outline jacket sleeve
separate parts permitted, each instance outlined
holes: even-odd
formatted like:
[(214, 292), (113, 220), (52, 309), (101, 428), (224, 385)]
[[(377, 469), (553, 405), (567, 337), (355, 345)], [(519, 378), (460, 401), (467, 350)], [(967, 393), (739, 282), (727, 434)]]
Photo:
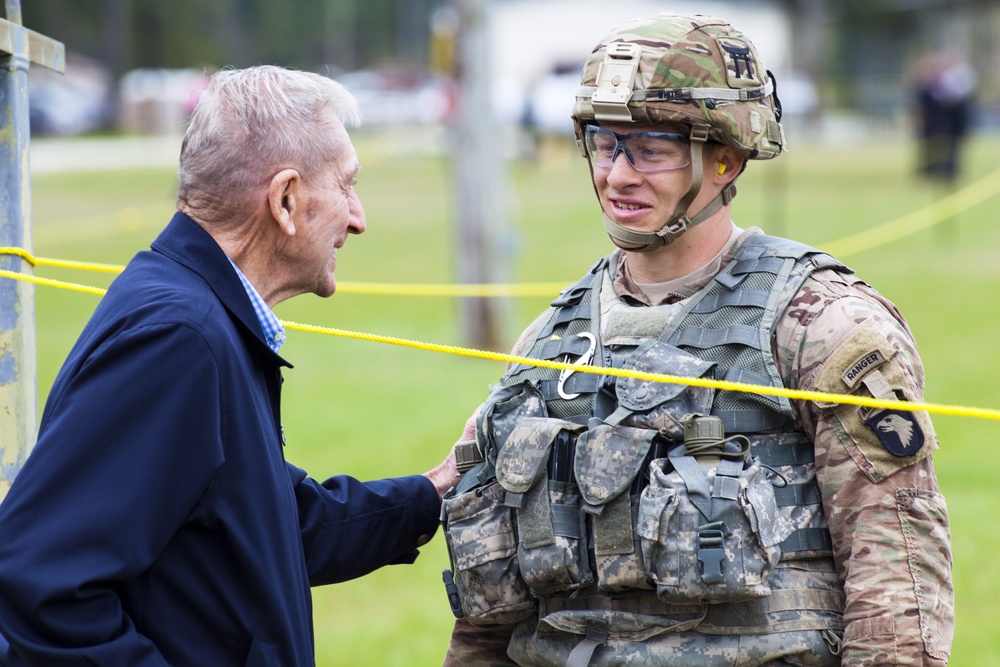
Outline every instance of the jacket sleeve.
[[(843, 665), (849, 667), (871, 664), (945, 667), (953, 636), (954, 613), (949, 525), (945, 501), (939, 490), (930, 455), (938, 446), (928, 413), (876, 409), (843, 404), (810, 401), (798, 404), (804, 429), (813, 439), (824, 510), (833, 540), (834, 556), (846, 595)], [(924, 371), (909, 330), (893, 306), (864, 284), (847, 279), (831, 279), (824, 284), (806, 283), (788, 310), (777, 334), (779, 365), (788, 369), (787, 386), (801, 389), (895, 400), (922, 401)]]
[(439, 521), (440, 499), (434, 486), (426, 477), (419, 475), (365, 482), (344, 475), (332, 477), (321, 483), (307, 476), (304, 471), (288, 464), (289, 475), (294, 485), (299, 514), (299, 525), (311, 585), (323, 585), (345, 581), (362, 576), (388, 564), (412, 563), (417, 555), (417, 547), (429, 541), (437, 529)]
[(218, 370), (203, 340), (191, 330), (180, 326), (151, 326), (123, 331), (88, 353), (74, 352), (57, 380), (44, 415), (37, 443), (0, 508), (0, 631), (9, 645), (0, 648), (0, 664), (67, 665), (124, 664), (136, 666), (160, 666), (166, 664), (152, 642), (136, 630), (137, 621), (124, 613), (115, 585), (141, 576), (200, 499), (221, 461), (218, 421)]

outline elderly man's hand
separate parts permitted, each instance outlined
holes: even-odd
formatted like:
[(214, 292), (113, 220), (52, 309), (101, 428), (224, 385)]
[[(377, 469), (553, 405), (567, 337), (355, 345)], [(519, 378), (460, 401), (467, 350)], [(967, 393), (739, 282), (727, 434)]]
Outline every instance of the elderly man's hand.
[(448, 456), (439, 464), (431, 470), (423, 474), (434, 484), (437, 490), (439, 497), (443, 499), (444, 494), (457, 483), (459, 475), (456, 465), (455, 451), (454, 446), (449, 452)]
[(434, 485), (438, 491), (439, 497), (443, 498), (444, 494), (457, 483), (461, 473), (458, 472), (456, 456), (456, 447), (464, 443), (475, 442), (478, 409), (467, 421), (464, 427), (462, 435), (453, 447), (444, 461), (433, 469), (424, 474)]

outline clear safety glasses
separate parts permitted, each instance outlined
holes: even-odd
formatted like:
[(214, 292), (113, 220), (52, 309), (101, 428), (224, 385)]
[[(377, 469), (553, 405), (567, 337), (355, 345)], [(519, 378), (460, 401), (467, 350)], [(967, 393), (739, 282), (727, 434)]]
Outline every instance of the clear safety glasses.
[(594, 125), (587, 125), (585, 132), (585, 141), (588, 153), (594, 165), (601, 168), (611, 168), (619, 153), (623, 153), (631, 166), (639, 172), (654, 172), (678, 169), (688, 166), (691, 160), (690, 138), (682, 134), (659, 132), (638, 132), (622, 135)]

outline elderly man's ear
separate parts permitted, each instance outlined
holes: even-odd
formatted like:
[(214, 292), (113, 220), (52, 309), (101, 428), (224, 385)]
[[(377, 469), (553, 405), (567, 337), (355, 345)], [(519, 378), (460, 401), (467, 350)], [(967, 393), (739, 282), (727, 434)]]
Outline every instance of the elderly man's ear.
[(271, 214), (283, 232), (289, 236), (294, 236), (296, 231), (293, 219), (297, 211), (297, 196), (300, 190), (302, 181), (299, 172), (294, 169), (284, 169), (273, 176), (268, 187), (268, 201)]

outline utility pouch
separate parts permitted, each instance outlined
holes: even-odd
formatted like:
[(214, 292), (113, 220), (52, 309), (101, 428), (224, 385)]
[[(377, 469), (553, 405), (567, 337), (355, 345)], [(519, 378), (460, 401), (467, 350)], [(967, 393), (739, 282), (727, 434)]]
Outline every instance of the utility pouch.
[[(715, 389), (632, 378), (617, 378), (615, 391), (619, 406), (617, 413), (604, 421), (611, 423), (620, 423), (626, 426), (655, 430), (665, 437), (678, 441), (683, 439), (683, 417), (690, 414), (708, 414), (711, 410), (715, 393)], [(703, 377), (714, 367), (714, 363), (700, 359), (678, 348), (658, 340), (652, 340), (639, 347), (625, 366), (638, 372), (661, 373), (667, 368), (671, 374), (686, 377)]]
[(477, 418), (477, 439), (480, 449), (485, 455), (487, 462), (491, 465), (495, 464), (498, 453), (503, 447), (508, 437), (522, 419), (533, 417), (546, 417), (546, 404), (538, 388), (530, 382), (525, 382), (496, 389), (487, 400), (486, 405)]
[(647, 459), (652, 444), (659, 434), (653, 430), (598, 424), (579, 436), (575, 461), (576, 478), (584, 503), (583, 510), (591, 515), (594, 537), (594, 551), (599, 591), (614, 592), (637, 588), (650, 589), (654, 586), (644, 565), (633, 526), (635, 513), (630, 492), (633, 482)]
[(665, 602), (676, 603), (706, 602), (711, 603), (742, 601), (771, 595), (766, 579), (781, 557), (780, 542), (793, 532), (791, 524), (779, 514), (771, 481), (758, 460), (748, 455), (723, 455), (717, 466), (705, 468), (695, 457), (683, 455), (683, 447), (678, 447), (665, 458), (653, 461), (649, 468), (650, 481), (640, 498), (637, 531), (640, 535), (643, 557), (656, 584), (657, 596)]
[(496, 460), (496, 476), (499, 484), (505, 491), (504, 503), (514, 510), (518, 535), (517, 551), (521, 575), (536, 596), (577, 589), (592, 583), (592, 576), (588, 563), (585, 533), (579, 507), (579, 495), (571, 483), (549, 480), (549, 460), (554, 442), (582, 431), (585, 427), (559, 418), (522, 418), (509, 435)]
[(442, 520), (445, 537), (454, 568), (453, 581), (446, 570), (445, 577), (455, 615), (466, 619), (473, 624), (513, 624), (530, 615), (536, 604), (518, 570), (517, 541), (510, 509), (503, 504), (504, 491), (497, 482), (451, 497), (446, 497), (442, 507)]

